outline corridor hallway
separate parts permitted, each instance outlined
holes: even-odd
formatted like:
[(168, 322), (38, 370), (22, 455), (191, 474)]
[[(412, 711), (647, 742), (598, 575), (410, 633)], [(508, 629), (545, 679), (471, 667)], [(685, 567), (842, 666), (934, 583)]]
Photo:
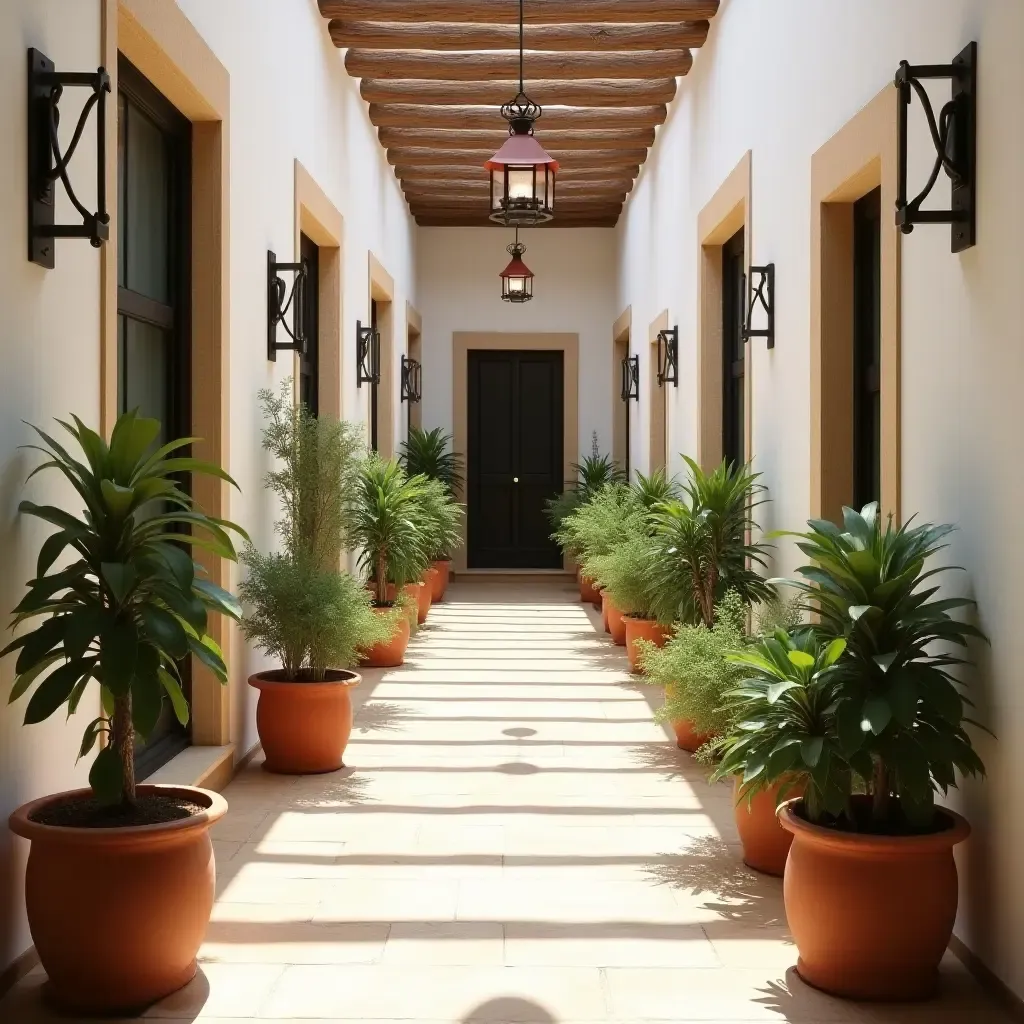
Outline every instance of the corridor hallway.
[[(148, 1016), (181, 1021), (396, 1021), (439, 1022), (754, 1021), (991, 1024), (1010, 1020), (988, 1002), (959, 962), (947, 955), (940, 1001), (905, 1008), (842, 1003), (802, 985), (792, 970), (796, 952), (787, 937), (780, 881), (744, 869), (733, 826), (730, 788), (706, 784), (705, 775), (651, 718), (657, 694), (631, 680), (623, 653), (602, 634), (599, 615), (580, 605), (569, 580), (533, 581), (511, 579), (506, 583), (456, 582), (417, 635), (402, 670), (365, 671), (345, 771), (298, 778), (268, 775), (255, 759), (226, 790), (230, 813), (215, 829), (220, 895), (195, 982), (151, 1009)], [(2, 1024), (57, 1020), (40, 1007), (38, 969), (0, 1003)]]

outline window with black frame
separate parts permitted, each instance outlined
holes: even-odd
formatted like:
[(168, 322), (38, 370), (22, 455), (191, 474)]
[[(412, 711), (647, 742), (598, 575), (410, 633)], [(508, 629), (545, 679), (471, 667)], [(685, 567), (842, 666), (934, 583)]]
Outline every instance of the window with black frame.
[(870, 502), (879, 500), (881, 489), (881, 404), (880, 397), (881, 301), (881, 188), (876, 188), (854, 204), (854, 280), (853, 284), (854, 330), (854, 400), (853, 503), (858, 509)]
[(300, 258), (305, 266), (306, 275), (303, 293), (304, 352), (299, 353), (299, 399), (314, 415), (318, 415), (319, 379), (319, 246), (303, 233), (300, 237)]
[[(117, 359), (118, 413), (138, 408), (140, 414), (160, 420), (162, 427), (157, 445), (190, 433), (190, 332), (189, 308), (191, 124), (123, 57), (118, 66), (118, 354)], [(144, 778), (189, 744), (189, 730), (180, 725), (166, 699), (160, 719), (146, 744), (136, 747), (136, 777)], [(181, 668), (186, 697), (190, 695), (189, 666), (184, 662)]]
[(745, 293), (745, 273), (744, 234), (741, 230), (724, 244), (722, 251), (722, 412), (722, 444), (723, 456), (726, 461), (738, 466), (745, 462), (745, 349), (743, 333)]
[[(379, 366), (375, 370), (374, 378), (369, 384), (369, 410), (370, 446), (373, 451), (378, 451), (379, 438), (378, 423), (378, 408)], [(370, 309), (371, 313), (371, 326), (375, 336), (378, 329), (378, 305), (376, 300), (371, 299)]]

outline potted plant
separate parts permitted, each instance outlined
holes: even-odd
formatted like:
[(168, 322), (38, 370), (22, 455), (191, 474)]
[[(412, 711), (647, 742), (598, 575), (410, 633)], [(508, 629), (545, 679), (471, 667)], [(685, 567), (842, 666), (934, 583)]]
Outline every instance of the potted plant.
[(745, 633), (746, 605), (735, 591), (729, 591), (717, 606), (714, 625), (678, 623), (663, 648), (640, 642), (640, 663), (649, 681), (664, 686), (665, 702), (655, 715), (657, 720), (671, 722), (680, 750), (695, 752), (728, 727), (730, 720), (724, 705), (724, 697), (735, 685), (739, 671), (728, 657), (742, 649), (746, 641)]
[(23, 805), (10, 816), (10, 829), (31, 842), (24, 894), (32, 936), (56, 1004), (82, 1013), (110, 1013), (139, 1009), (190, 981), (215, 898), (215, 872), (209, 826), (226, 813), (226, 801), (214, 792), (187, 787), (135, 784), (134, 738), (149, 736), (167, 698), (179, 721), (186, 724), (190, 713), (180, 684), (179, 662), (191, 656), (223, 684), (228, 676), (221, 650), (206, 631), (209, 612), (239, 617), (237, 601), (207, 578), (188, 550), (196, 544), (227, 560), (236, 558), (230, 532), (241, 528), (203, 515), (178, 481), (182, 474), (209, 474), (233, 483), (221, 468), (181, 454), (196, 438), (183, 438), (156, 448), (161, 424), (131, 412), (120, 415), (107, 442), (78, 419), (62, 424), (81, 451), (73, 453), (38, 429), (46, 461), (35, 471), (55, 469), (67, 479), (84, 509), (77, 515), (24, 500), (19, 511), (57, 527), (40, 548), (36, 575), (14, 612), (14, 626), (43, 619), (0, 652), (18, 655), (11, 702), (30, 693), (24, 723), (41, 722), (63, 708), (73, 715), (93, 679), (98, 684), (100, 713), (85, 728), (79, 756), (86, 757), (101, 742), (89, 774), (90, 788), (52, 795)]
[[(428, 431), (410, 426), (408, 438), (402, 445), (400, 461), (409, 476), (424, 476), (442, 484), (449, 498), (453, 499), (462, 490), (464, 462), (462, 456), (451, 449), (452, 438), (439, 427)], [(451, 553), (462, 540), (461, 530), (457, 537), (436, 549), (433, 565), (437, 572), (431, 576), (431, 597), (434, 602), (442, 601), (450, 579)]]
[(422, 478), (409, 478), (396, 460), (386, 460), (372, 452), (364, 462), (359, 473), (350, 534), (353, 541), (360, 549), (359, 563), (372, 594), (375, 613), (385, 618), (391, 627), (391, 639), (377, 644), (364, 655), (361, 664), (371, 667), (395, 667), (402, 664), (412, 625), (403, 609), (410, 607), (415, 622), (421, 575), (430, 561), (431, 551), (420, 521), (421, 509)]
[[(850, 998), (921, 999), (934, 991), (939, 963), (953, 931), (958, 891), (953, 847), (967, 837), (970, 827), (957, 813), (935, 805), (935, 795), (956, 785), (956, 772), (972, 777), (985, 771), (966, 730), (968, 703), (957, 671), (965, 662), (954, 651), (982, 633), (974, 626), (951, 617), (950, 612), (973, 604), (964, 597), (935, 598), (934, 576), (948, 569), (925, 569), (952, 527), (882, 524), (875, 503), (858, 512), (845, 508), (843, 526), (813, 519), (797, 545), (812, 561), (795, 584), (815, 619), (812, 629), (818, 653), (798, 644), (790, 650), (780, 636), (749, 687), (749, 707), (737, 731), (750, 733), (747, 743), (737, 739), (731, 769), (743, 772), (744, 785), (761, 790), (796, 777), (805, 783), (804, 795), (779, 807), (780, 822), (794, 837), (784, 874), (787, 917), (799, 951), (798, 971), (811, 985)], [(805, 674), (778, 679), (775, 671), (785, 660)]]
[(280, 461), (267, 476), (267, 486), (279, 497), (284, 515), (276, 526), (284, 541), (284, 551), (264, 555), (249, 544), (242, 557), (249, 573), (239, 592), (251, 611), (242, 619), (246, 639), (280, 663), (281, 668), (252, 674), (247, 682), (259, 692), (256, 719), (267, 770), (293, 775), (339, 770), (352, 727), (351, 691), (361, 678), (350, 670), (361, 652), (390, 637), (390, 626), (372, 613), (369, 593), (339, 566), (351, 511), (347, 503), (355, 485), (363, 446), (360, 427), (314, 415), (302, 404), (294, 404), (289, 380), (278, 396), (264, 389), (259, 396), (267, 417), (262, 446)]
[(430, 560), (422, 578), (424, 595), (427, 602), (426, 609), (421, 605), (420, 610), (422, 615), (420, 622), (424, 622), (430, 601), (443, 598), (446, 578), (444, 567), (449, 566), (451, 553), (462, 543), (462, 506), (455, 502), (446, 486), (438, 479), (420, 475), (418, 479), (421, 487), (418, 503), (419, 507), (419, 525)]

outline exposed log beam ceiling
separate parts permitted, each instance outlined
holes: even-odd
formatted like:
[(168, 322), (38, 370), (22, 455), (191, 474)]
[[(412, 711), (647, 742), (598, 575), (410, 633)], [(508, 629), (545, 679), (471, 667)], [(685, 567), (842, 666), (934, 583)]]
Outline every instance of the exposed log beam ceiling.
[[(332, 41), (345, 52), (345, 68), (360, 81), (361, 94), (416, 220), (419, 224), (488, 225), (489, 182), (482, 164), (508, 137), (499, 109), (519, 92), (519, 5), (512, 0), (318, 0)], [(559, 163), (554, 226), (606, 226), (614, 224), (676, 92), (676, 82), (692, 65), (691, 49), (703, 45), (720, 0), (526, 0), (524, 11), (524, 74), (527, 94), (545, 109), (535, 128), (538, 140)]]

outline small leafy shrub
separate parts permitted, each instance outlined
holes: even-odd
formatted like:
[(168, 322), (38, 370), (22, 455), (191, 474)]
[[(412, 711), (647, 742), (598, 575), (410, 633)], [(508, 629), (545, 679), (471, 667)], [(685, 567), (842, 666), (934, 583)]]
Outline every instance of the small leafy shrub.
[(440, 482), (450, 495), (456, 495), (462, 488), (464, 463), (461, 455), (450, 450), (452, 438), (439, 427), (428, 431), (412, 426), (409, 430), (408, 440), (402, 442), (399, 460), (409, 477), (421, 475)]
[[(597, 432), (592, 433), (592, 447), (591, 454), (585, 457), (581, 463), (572, 463), (574, 478), (560, 495), (546, 502), (546, 511), (553, 530), (553, 536), (558, 532), (565, 517), (583, 504), (608, 484), (625, 483), (625, 476), (608, 455), (600, 453)], [(566, 551), (571, 555), (573, 551)]]

